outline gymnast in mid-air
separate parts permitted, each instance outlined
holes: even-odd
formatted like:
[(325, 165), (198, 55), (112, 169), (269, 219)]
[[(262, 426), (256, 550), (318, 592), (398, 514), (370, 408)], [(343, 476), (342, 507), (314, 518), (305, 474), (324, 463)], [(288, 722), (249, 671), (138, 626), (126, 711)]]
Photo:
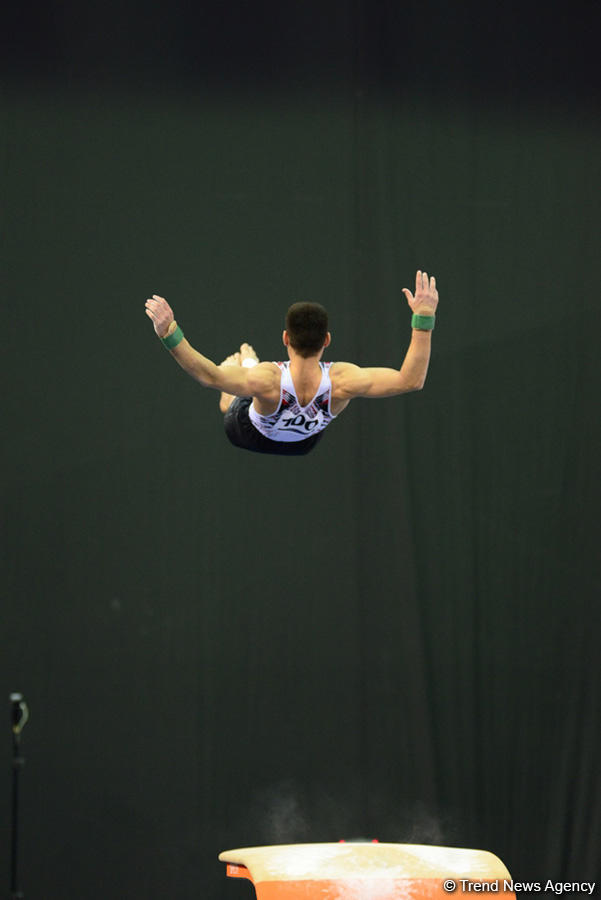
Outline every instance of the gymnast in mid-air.
[(252, 346), (244, 342), (238, 351), (217, 365), (192, 347), (175, 321), (173, 311), (165, 299), (155, 294), (145, 302), (145, 310), (152, 322), (156, 333), (181, 368), (202, 385), (221, 391), (219, 406), (224, 415), (225, 431), (231, 443), (240, 448), (260, 453), (284, 455), (304, 455), (313, 449), (329, 423), (345, 409), (351, 400), (358, 397), (373, 398), (389, 397), (421, 389), (425, 383), (431, 352), (431, 338), (438, 301), (436, 280), (420, 270), (416, 274), (415, 293), (404, 287), (403, 292), (412, 313), (412, 338), (400, 369), (373, 367), (366, 368), (345, 362), (322, 362), (321, 357), (331, 341), (326, 310), (320, 304), (305, 302), (295, 303), (288, 309), (282, 339), (289, 358), (287, 362), (260, 362)]

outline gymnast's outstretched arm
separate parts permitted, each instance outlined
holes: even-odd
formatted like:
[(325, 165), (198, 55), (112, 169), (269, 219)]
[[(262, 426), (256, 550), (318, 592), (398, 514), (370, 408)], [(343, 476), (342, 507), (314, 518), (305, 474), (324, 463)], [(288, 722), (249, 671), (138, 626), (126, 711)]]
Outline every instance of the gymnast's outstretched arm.
[(350, 363), (336, 363), (332, 370), (333, 396), (339, 400), (349, 400), (356, 397), (379, 398), (388, 397), (423, 389), (430, 361), (432, 329), (439, 298), (434, 276), (429, 278), (426, 272), (417, 271), (415, 294), (406, 288), (402, 289), (409, 306), (414, 315), (414, 322), (411, 341), (400, 369), (371, 367), (363, 368)]
[(241, 397), (254, 396), (261, 398), (269, 396), (275, 391), (279, 391), (279, 374), (275, 368), (269, 364), (259, 364), (250, 369), (239, 366), (219, 366), (193, 348), (178, 328), (171, 307), (165, 299), (154, 294), (145, 304), (146, 313), (153, 323), (155, 333), (162, 339), (174, 337), (174, 346), (168, 348), (172, 356), (184, 371), (204, 386)]

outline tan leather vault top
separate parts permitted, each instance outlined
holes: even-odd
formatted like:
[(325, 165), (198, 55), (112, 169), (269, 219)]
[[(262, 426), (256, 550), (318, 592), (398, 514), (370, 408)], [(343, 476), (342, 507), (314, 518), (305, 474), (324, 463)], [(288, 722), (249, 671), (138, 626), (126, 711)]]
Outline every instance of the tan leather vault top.
[(362, 878), (415, 879), (431, 878), (510, 879), (509, 872), (499, 858), (487, 851), (422, 845), (384, 843), (360, 843), (350, 842), (282, 845), (243, 848), (221, 852), (219, 858), (222, 862), (245, 866), (255, 884), (267, 881), (292, 881), (347, 878), (357, 876)]

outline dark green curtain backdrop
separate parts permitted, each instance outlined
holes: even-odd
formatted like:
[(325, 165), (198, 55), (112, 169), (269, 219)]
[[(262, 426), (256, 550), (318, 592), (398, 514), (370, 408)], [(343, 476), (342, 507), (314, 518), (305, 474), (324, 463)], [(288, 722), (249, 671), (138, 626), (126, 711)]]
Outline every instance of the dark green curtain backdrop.
[[(250, 885), (227, 881), (217, 853), (236, 846), (360, 837), (483, 848), (499, 854), (516, 880), (599, 881), (601, 824), (598, 515), (601, 160), (596, 4), (392, 3), (148, 3), (143, 14), (125, 2), (14, 7), (7, 16), (2, 111), (4, 146), (4, 521), (0, 661), (2, 691), (23, 691), (32, 711), (23, 739), (21, 882), (27, 898), (250, 898)], [(280, 358), (284, 311), (296, 298), (322, 301), (331, 313), (333, 359), (399, 366), (410, 338), (409, 312), (400, 291), (421, 267), (438, 276), (441, 299), (430, 374), (424, 392), (390, 401), (355, 401), (307, 459), (263, 458), (235, 450), (224, 440), (216, 394), (200, 389), (179, 370), (155, 338), (142, 304), (150, 292), (166, 295), (192, 344), (219, 361), (248, 339), (263, 358)], [(8, 716), (1, 746), (3, 847), (9, 842), (10, 734)], [(8, 892), (8, 848), (0, 871)]]

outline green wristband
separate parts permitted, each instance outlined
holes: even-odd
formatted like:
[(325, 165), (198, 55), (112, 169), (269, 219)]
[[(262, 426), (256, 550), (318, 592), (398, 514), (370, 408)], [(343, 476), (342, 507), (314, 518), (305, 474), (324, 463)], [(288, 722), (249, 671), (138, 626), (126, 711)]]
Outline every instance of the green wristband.
[(411, 324), (414, 329), (430, 331), (434, 329), (435, 323), (435, 315), (420, 315), (413, 313)]
[(163, 344), (167, 349), (172, 350), (184, 339), (184, 335), (182, 329), (178, 325), (172, 334), (160, 339)]

